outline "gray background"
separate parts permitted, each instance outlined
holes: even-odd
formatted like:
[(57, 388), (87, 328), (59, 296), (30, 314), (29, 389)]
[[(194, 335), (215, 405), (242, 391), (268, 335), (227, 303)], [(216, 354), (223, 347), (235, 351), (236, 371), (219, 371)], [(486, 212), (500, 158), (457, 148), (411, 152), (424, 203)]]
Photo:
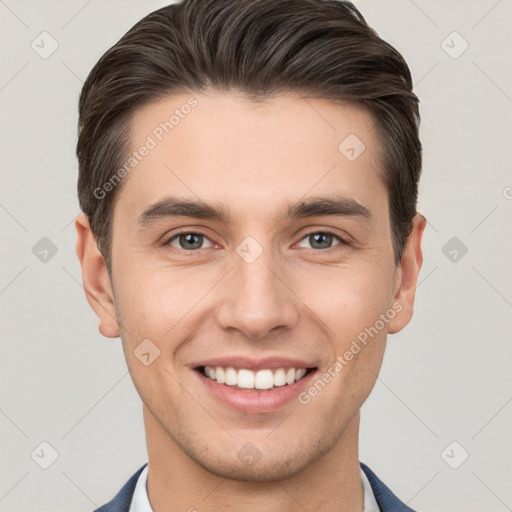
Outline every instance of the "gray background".
[[(512, 0), (448, 1), (405, 0), (356, 2), (371, 25), (403, 54), (410, 66), (422, 106), (422, 138), (425, 150), (419, 209), (429, 220), (424, 239), (424, 258), (413, 321), (403, 332), (390, 337), (382, 372), (362, 413), (360, 457), (411, 507), (427, 511), (512, 511), (512, 387), (510, 325), (512, 304), (511, 155), (512, 85), (511, 68)], [(109, 500), (135, 470), (147, 460), (140, 401), (128, 375), (119, 340), (104, 339), (97, 330), (97, 319), (85, 300), (75, 248), (74, 219), (79, 212), (76, 194), (77, 163), (75, 157), (77, 97), (84, 79), (101, 54), (145, 14), (165, 4), (159, 0), (81, 0), (0, 0), (1, 52), (0, 83), (0, 123), (1, 157), (0, 216), (2, 239), (0, 274), (1, 342), (0, 371), (0, 510), (8, 512), (47, 511), (89, 511)], [(59, 45), (54, 53), (43, 60), (39, 53), (51, 49), (52, 40), (38, 35), (46, 30)], [(460, 56), (465, 40), (470, 46)], [(59, 455), (52, 463), (52, 449)]]

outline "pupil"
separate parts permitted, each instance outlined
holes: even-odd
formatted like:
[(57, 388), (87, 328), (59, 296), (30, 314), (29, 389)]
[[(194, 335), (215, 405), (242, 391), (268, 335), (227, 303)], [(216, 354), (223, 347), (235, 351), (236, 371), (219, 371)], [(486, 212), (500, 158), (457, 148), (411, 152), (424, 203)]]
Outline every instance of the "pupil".
[(181, 239), (182, 245), (185, 248), (196, 248), (200, 248), (201, 244), (201, 239), (202, 235), (194, 234), (187, 234), (185, 235), (181, 235)]
[[(325, 233), (318, 233), (313, 235), (312, 236), (313, 240), (312, 245), (314, 248), (315, 244), (317, 244), (321, 246), (323, 240), (324, 244), (326, 241), (330, 242), (332, 237), (333, 236)], [(327, 246), (330, 246), (329, 242)]]

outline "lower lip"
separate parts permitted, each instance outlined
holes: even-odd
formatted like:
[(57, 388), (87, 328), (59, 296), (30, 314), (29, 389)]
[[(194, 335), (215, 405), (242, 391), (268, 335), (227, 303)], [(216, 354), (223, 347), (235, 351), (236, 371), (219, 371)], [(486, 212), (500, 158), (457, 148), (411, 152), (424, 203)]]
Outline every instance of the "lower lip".
[(289, 385), (274, 387), (269, 390), (241, 390), (237, 388), (223, 384), (220, 384), (216, 381), (205, 376), (199, 370), (194, 370), (202, 382), (213, 396), (221, 402), (228, 405), (233, 408), (243, 412), (255, 414), (260, 413), (271, 412), (279, 409), (297, 397), (302, 390), (307, 387), (318, 370), (309, 371), (301, 380)]

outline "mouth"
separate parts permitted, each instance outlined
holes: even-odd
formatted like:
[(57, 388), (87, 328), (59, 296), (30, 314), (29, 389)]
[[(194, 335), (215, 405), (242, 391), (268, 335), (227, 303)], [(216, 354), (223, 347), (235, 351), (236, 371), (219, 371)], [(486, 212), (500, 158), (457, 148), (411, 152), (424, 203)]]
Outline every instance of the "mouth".
[(217, 383), (243, 391), (248, 391), (252, 390), (261, 391), (270, 391), (277, 388), (293, 385), (303, 379), (310, 373), (316, 370), (316, 367), (310, 368), (303, 368), (285, 367), (272, 369), (266, 368), (255, 371), (245, 368), (240, 368), (216, 366), (200, 366), (195, 369), (205, 377)]
[[(245, 414), (254, 414), (269, 413), (277, 411), (296, 400), (300, 392), (310, 385), (318, 371), (318, 367), (308, 367), (299, 365), (291, 366), (275, 362), (268, 367), (264, 364), (254, 365), (244, 364), (228, 366), (223, 366), (218, 363), (209, 365), (203, 364), (193, 367), (194, 373), (199, 378), (199, 383), (210, 397), (220, 404)], [(243, 366), (252, 366), (252, 369)]]

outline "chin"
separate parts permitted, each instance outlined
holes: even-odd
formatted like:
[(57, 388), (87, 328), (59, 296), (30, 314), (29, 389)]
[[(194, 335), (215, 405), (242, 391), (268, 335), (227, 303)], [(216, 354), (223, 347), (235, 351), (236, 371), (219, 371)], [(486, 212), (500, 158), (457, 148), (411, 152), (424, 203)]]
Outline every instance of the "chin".
[[(188, 455), (198, 464), (211, 473), (225, 479), (248, 482), (270, 482), (288, 479), (300, 473), (313, 464), (325, 453), (331, 449), (330, 445), (320, 446), (320, 440), (312, 443), (298, 443), (294, 446), (288, 446), (285, 453), (281, 444), (280, 451), (273, 447), (265, 446), (260, 450), (250, 443), (246, 443), (241, 449), (234, 449), (231, 456), (227, 455), (227, 451), (220, 451), (216, 453), (210, 448), (199, 453), (189, 452)], [(205, 457), (206, 452), (211, 456)]]
[(303, 471), (305, 466), (310, 464), (304, 465), (296, 460), (292, 461), (286, 461), (275, 459), (276, 460), (259, 461), (253, 466), (246, 466), (238, 461), (234, 465), (232, 460), (224, 460), (217, 463), (210, 461), (196, 461), (211, 473), (222, 478), (236, 481), (251, 482), (271, 482), (283, 480), (290, 478)]

